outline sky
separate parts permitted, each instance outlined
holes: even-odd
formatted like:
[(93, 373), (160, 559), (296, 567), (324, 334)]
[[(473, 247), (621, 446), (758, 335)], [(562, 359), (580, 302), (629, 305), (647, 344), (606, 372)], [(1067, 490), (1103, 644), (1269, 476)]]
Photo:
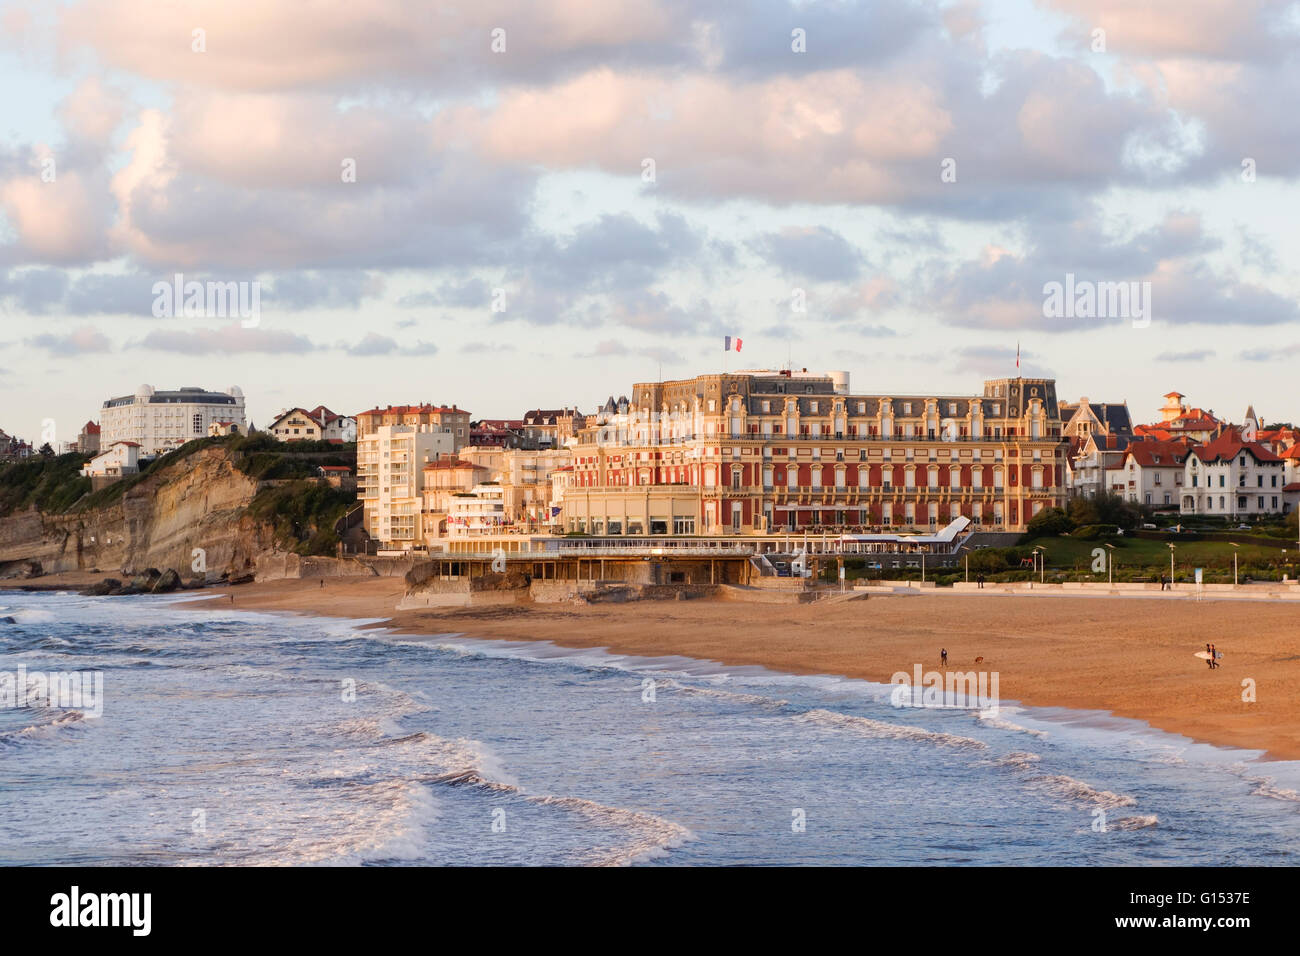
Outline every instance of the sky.
[[(1268, 421), (1300, 420), (1296, 368), (1300, 358), (1300, 3), (1275, 0), (894, 0), (884, 3), (775, 0), (566, 0), (424, 4), (402, 0), (85, 0), (0, 3), (0, 429), (35, 440), (49, 421), (68, 442), (106, 399), (150, 386), (242, 387), (252, 422), (264, 426), (284, 407), (326, 405), (343, 414), (385, 404), (454, 403), (480, 417), (519, 417), (527, 408), (575, 405), (585, 411), (643, 381), (754, 367), (850, 370), (854, 391), (872, 394), (979, 394), (984, 378), (1024, 375), (1055, 377), (1062, 400), (1127, 401), (1136, 421), (1156, 420), (1166, 391), (1238, 422), (1249, 403)], [(260, 304), (249, 318), (160, 306), (161, 285), (236, 282)], [(1047, 290), (1070, 281), (1076, 290), (1123, 283), (1148, 310), (1053, 308)], [(722, 351), (725, 335), (744, 340), (740, 354)]]

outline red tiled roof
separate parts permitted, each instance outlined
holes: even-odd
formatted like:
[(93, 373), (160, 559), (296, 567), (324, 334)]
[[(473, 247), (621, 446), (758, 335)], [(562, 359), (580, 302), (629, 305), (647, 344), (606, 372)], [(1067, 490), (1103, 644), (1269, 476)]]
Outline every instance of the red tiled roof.
[(96, 435), (101, 433), (101, 426), (93, 421), (88, 421), (82, 431), (88, 435)]
[(1300, 491), (1300, 482), (1296, 483), (1292, 483), (1287, 485), (1282, 488), (1283, 492), (1295, 492)]
[(416, 414), (439, 413), (456, 413), (467, 414), (465, 410), (460, 409), (454, 405), (450, 407), (444, 406), (435, 406), (425, 405), (390, 406), (386, 408), (376, 408), (358, 413), (356, 417), (389, 414)]
[(320, 466), (320, 470), (330, 472), (349, 472), (352, 470), (347, 466)]
[(436, 461), (427, 463), (423, 466), (423, 470), (450, 469), (481, 467), (471, 462), (459, 459), (441, 459)]
[(1280, 457), (1257, 442), (1243, 442), (1236, 430), (1230, 429), (1223, 432), (1211, 441), (1193, 447), (1192, 452), (1204, 462), (1232, 459), (1242, 451), (1248, 451), (1258, 462), (1270, 462), (1281, 461)]
[(1126, 451), (1125, 460), (1131, 457), (1142, 467), (1179, 466), (1185, 459), (1191, 444), (1185, 439), (1174, 441), (1138, 441), (1130, 443)]
[(272, 423), (272, 427), (277, 423), (295, 413), (301, 413), (319, 427), (323, 427), (323, 421), (317, 417), (314, 413), (300, 407), (295, 407), (287, 410), (275, 418)]

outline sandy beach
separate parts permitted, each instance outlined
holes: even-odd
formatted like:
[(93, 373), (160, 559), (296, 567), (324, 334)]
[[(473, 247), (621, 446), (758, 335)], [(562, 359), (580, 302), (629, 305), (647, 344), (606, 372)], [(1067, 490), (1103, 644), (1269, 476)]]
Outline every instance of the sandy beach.
[[(242, 609), (382, 620), (400, 632), (415, 635), (457, 632), (469, 637), (551, 641), (568, 647), (600, 647), (634, 655), (682, 655), (800, 674), (830, 674), (887, 682), (896, 671), (939, 668), (939, 648), (947, 647), (950, 668), (985, 669), (999, 673), (1001, 699), (1032, 705), (1104, 710), (1204, 742), (1265, 751), (1272, 759), (1300, 759), (1300, 623), (1295, 606), (1264, 602), (925, 594), (881, 596), (839, 604), (763, 605), (707, 600), (586, 605), (543, 605), (394, 611), (405, 585), (398, 577), (316, 581), (289, 580), (202, 591), (202, 599), (180, 605), (200, 611), (212, 601)], [(1221, 667), (1212, 671), (1193, 654), (1212, 640), (1225, 655)], [(5, 586), (86, 586), (91, 580), (51, 578), (28, 582), (5, 582)], [(1254, 681), (1256, 702), (1243, 702), (1243, 681)]]

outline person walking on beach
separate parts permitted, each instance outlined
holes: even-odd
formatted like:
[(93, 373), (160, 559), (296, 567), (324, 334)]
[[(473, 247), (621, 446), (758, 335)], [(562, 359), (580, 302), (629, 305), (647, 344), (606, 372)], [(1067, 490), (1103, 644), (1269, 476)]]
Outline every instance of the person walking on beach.
[(232, 593), (231, 595), (229, 595), (231, 605), (235, 604), (234, 603), (234, 597)]
[(983, 589), (984, 585), (984, 576), (982, 572), (977, 575), (977, 589)]
[(948, 655), (947, 654), (946, 648), (941, 648), (941, 663), (946, 669)]
[(320, 588), (323, 589), (325, 585), (324, 578), (320, 579)]
[(1211, 656), (1210, 663), (1210, 667), (1213, 669), (1218, 667), (1217, 658), (1217, 650), (1214, 644), (1210, 644), (1210, 652)]
[(1214, 665), (1214, 656), (1213, 647), (1210, 643), (1206, 643), (1206, 652), (1208, 656), (1207, 664), (1210, 669), (1213, 669)]

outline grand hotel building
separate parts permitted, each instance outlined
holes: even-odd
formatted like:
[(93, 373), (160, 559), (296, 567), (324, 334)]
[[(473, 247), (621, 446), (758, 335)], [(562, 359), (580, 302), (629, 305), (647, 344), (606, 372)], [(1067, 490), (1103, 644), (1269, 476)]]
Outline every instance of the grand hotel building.
[(636, 384), (626, 404), (604, 412), (578, 434), (571, 482), (564, 496), (564, 530), (595, 535), (715, 534), (938, 529), (961, 515), (970, 518), (976, 530), (1015, 532), (1043, 508), (1064, 505), (1066, 449), (1053, 379), (1013, 378), (986, 381), (980, 396), (889, 396), (851, 394), (848, 372), (809, 373), (805, 370), (704, 375), (685, 380)]

